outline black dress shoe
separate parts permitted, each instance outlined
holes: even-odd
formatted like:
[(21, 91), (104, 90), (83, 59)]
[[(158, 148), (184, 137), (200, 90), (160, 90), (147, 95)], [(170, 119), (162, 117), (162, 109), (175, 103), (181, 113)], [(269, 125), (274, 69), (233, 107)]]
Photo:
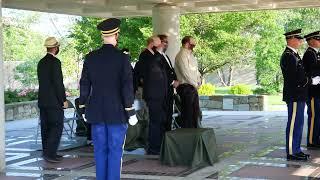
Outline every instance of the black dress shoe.
[(307, 144), (307, 147), (310, 148), (320, 148), (320, 145), (316, 144)]
[(61, 162), (63, 158), (63, 156), (59, 155), (56, 155), (56, 159), (60, 160)]
[(53, 158), (45, 156), (44, 155), (43, 159), (48, 162), (53, 163), (58, 163), (62, 161), (62, 158), (60, 161), (59, 159), (55, 157)]
[(293, 154), (295, 155), (287, 155), (287, 160), (303, 161), (307, 161), (308, 159), (308, 157), (307, 156), (303, 156), (298, 154)]
[(302, 152), (301, 152), (296, 155), (305, 156), (306, 156), (309, 160), (310, 156), (309, 154), (306, 154)]

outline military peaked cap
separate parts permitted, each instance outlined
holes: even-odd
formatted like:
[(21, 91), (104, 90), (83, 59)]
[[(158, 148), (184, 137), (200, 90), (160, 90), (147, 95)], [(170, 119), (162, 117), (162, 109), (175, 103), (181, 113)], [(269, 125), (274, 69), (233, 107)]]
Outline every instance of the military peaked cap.
[(316, 31), (314, 32), (313, 32), (304, 36), (304, 37), (307, 41), (311, 39), (313, 39), (320, 40), (320, 31)]
[(119, 32), (120, 30), (120, 25), (121, 21), (118, 19), (114, 18), (110, 18), (108, 19), (107, 19), (103, 21), (97, 25), (97, 29), (100, 30), (103, 36), (110, 36), (115, 34)]
[(287, 32), (284, 34), (287, 40), (288, 39), (295, 38), (299, 39), (303, 39), (303, 36), (302, 38), (301, 33), (302, 29), (298, 29), (293, 31)]

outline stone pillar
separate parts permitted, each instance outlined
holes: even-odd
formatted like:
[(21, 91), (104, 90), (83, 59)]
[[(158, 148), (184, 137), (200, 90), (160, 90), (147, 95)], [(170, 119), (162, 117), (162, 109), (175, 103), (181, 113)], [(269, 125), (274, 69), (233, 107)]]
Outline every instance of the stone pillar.
[(168, 35), (168, 39), (169, 45), (168, 49), (166, 53), (170, 58), (174, 66), (174, 61), (175, 57), (179, 50), (181, 45), (180, 40), (179, 34), (180, 30), (180, 9), (179, 7), (165, 4), (159, 4), (152, 8), (152, 14), (153, 32), (155, 35), (160, 34), (164, 34)]
[(3, 53), (2, 55), (3, 50), (3, 46), (2, 27), (2, 0), (0, 0), (0, 172), (3, 172), (5, 169), (5, 123), (4, 96), (4, 76), (3, 57)]

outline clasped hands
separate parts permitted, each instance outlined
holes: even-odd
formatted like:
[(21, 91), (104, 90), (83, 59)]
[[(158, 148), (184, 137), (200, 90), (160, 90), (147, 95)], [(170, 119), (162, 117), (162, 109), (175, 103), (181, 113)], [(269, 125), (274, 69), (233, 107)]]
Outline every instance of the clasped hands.
[(320, 76), (315, 76), (317, 77), (313, 77), (312, 80), (312, 85), (316, 85), (320, 84)]

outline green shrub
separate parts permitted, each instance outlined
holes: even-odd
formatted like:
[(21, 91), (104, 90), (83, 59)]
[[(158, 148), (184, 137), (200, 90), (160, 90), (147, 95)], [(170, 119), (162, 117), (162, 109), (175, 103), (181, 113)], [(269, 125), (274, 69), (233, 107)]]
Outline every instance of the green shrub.
[(66, 95), (67, 97), (71, 97), (74, 96), (79, 97), (80, 93), (78, 89), (66, 89)]
[(206, 84), (201, 85), (199, 89), (198, 90), (199, 95), (206, 96), (211, 96), (215, 94), (215, 86), (209, 83), (204, 83)]
[(250, 86), (243, 84), (237, 84), (239, 85), (232, 86), (230, 89), (230, 94), (239, 95), (248, 95), (253, 93), (250, 87)]
[(255, 94), (262, 95), (276, 95), (280, 93), (278, 92), (277, 91), (277, 90), (271, 87), (259, 87), (255, 89), (254, 89), (253, 93)]
[(30, 101), (38, 99), (37, 98), (38, 94), (37, 90), (31, 89), (25, 89), (23, 90), (11, 90), (5, 91), (4, 95), (5, 99), (5, 104), (16, 102)]
[[(25, 89), (23, 90), (9, 90), (5, 91), (4, 96), (5, 100), (5, 104), (13, 103), (16, 102), (20, 102), (37, 100), (38, 96), (38, 91), (34, 89)], [(74, 96), (79, 96), (79, 90), (73, 89), (66, 90), (66, 95), (67, 97)]]

